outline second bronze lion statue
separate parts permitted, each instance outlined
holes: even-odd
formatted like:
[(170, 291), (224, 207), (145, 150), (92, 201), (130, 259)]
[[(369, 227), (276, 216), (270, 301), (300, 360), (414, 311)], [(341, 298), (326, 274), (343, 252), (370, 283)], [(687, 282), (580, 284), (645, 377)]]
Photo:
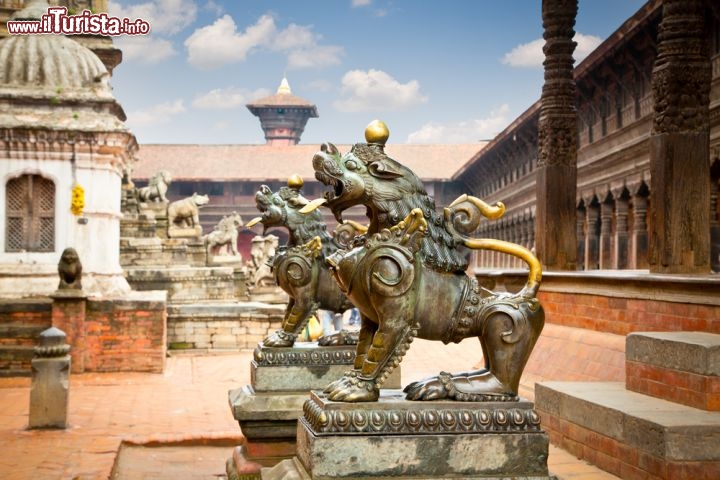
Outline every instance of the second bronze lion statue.
[[(277, 252), (272, 262), (272, 269), (277, 283), (290, 297), (281, 329), (267, 337), (263, 342), (264, 347), (290, 347), (318, 308), (341, 313), (353, 306), (334, 280), (325, 262), (325, 258), (340, 248), (342, 241), (360, 232), (361, 227), (348, 224), (339, 227), (334, 238), (330, 236), (319, 210), (305, 215), (299, 211), (310, 202), (299, 192), (302, 181), (298, 178), (290, 181), (276, 193), (264, 184), (256, 194), (256, 205), (262, 216), (249, 221), (245, 227), (251, 227), (260, 221), (266, 229), (272, 227), (285, 227), (289, 234), (288, 244)], [(317, 341), (321, 345), (357, 344), (357, 333), (344, 331), (324, 336)]]

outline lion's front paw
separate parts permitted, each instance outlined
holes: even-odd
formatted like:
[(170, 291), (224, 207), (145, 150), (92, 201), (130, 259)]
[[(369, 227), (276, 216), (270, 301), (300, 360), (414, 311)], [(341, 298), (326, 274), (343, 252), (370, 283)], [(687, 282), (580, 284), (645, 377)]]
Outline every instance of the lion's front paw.
[(417, 401), (437, 400), (447, 398), (449, 393), (440, 378), (437, 376), (435, 377), (430, 377), (419, 381), (413, 382), (406, 386), (403, 391), (406, 393), (406, 400)]
[(323, 346), (331, 346), (354, 345), (358, 344), (359, 332), (350, 331), (346, 330), (342, 330), (336, 333), (322, 336), (318, 340), (318, 345)]
[(379, 397), (379, 390), (376, 384), (373, 380), (364, 380), (359, 378), (356, 371), (352, 371), (346, 373), (343, 377), (333, 382), (325, 388), (324, 392), (329, 400), (345, 402), (366, 402), (377, 401)]
[(280, 329), (263, 340), (263, 346), (268, 347), (291, 347), (294, 345), (296, 337), (294, 334), (285, 332)]

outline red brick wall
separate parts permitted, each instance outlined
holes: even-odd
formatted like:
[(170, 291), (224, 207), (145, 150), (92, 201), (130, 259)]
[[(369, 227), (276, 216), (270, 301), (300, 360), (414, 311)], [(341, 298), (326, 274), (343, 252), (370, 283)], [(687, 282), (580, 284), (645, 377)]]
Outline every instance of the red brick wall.
[(87, 305), (86, 334), (85, 371), (132, 371), (160, 373), (164, 371), (166, 354), (166, 322), (167, 314), (165, 302), (133, 300), (89, 300)]
[(51, 326), (51, 301), (47, 298), (34, 298), (36, 299), (0, 300), (0, 376), (30, 375), (31, 361), (34, 355), (34, 348), (37, 344), (37, 339), (40, 333)]
[(44, 329), (54, 326), (65, 331), (71, 351), (73, 373), (94, 371), (99, 372), (131, 371), (160, 373), (164, 371), (166, 354), (166, 322), (167, 316), (166, 301), (158, 299), (157, 292), (135, 293), (132, 299), (89, 299), (81, 295), (61, 295), (53, 299), (48, 298), (11, 300), (0, 302), (0, 327), (5, 333), (0, 335), (0, 347), (9, 346), (24, 349), (6, 353), (0, 348), (0, 373), (16, 375), (29, 374), (33, 350), (38, 341), (38, 336)]
[(621, 298), (573, 292), (541, 292), (538, 296), (545, 310), (547, 322), (568, 326), (622, 335), (637, 331), (697, 331), (720, 333), (720, 306), (684, 303), (651, 299)]
[(680, 371), (628, 360), (626, 364), (626, 388), (629, 390), (704, 410), (720, 411), (720, 376), (703, 375), (685, 371)]

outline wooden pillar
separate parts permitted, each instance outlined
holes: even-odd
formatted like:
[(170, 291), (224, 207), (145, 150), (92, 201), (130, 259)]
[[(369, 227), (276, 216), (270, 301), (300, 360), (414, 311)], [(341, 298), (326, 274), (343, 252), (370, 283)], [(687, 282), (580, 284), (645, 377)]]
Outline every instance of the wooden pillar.
[[(710, 205), (710, 217), (711, 257), (711, 267), (713, 272), (720, 272), (720, 230), (718, 196), (720, 189), (720, 179), (715, 175), (711, 175), (711, 182)], [(720, 171), (720, 162), (716, 161), (715, 167), (717, 167)]]
[(614, 269), (624, 269), (628, 268), (628, 199), (624, 190), (614, 191), (615, 205), (615, 230), (614, 253)]
[(600, 206), (600, 238), (599, 247), (600, 269), (612, 269), (614, 265), (613, 258), (612, 233), (612, 224), (614, 205), (611, 195), (608, 193)]
[(586, 269), (585, 268), (585, 244), (586, 240), (585, 233), (586, 213), (586, 209), (583, 202), (577, 210), (576, 230), (577, 250), (577, 257), (582, 263), (582, 270)]
[(578, 4), (577, 0), (542, 0), (542, 11), (545, 45), (544, 77), (538, 131), (538, 146), (536, 236), (536, 253), (544, 268), (553, 270), (577, 270), (576, 222), (577, 158), (577, 114), (575, 108), (575, 83), (573, 77), (574, 27)]
[(709, 97), (711, 78), (711, 66), (705, 26), (706, 4), (704, 0), (664, 0), (658, 36), (658, 54), (652, 73), (652, 90), (655, 111), (650, 139), (651, 200), (650, 207), (649, 266), (652, 273), (710, 273), (710, 239), (708, 222), (710, 201), (709, 114)]
[(631, 268), (638, 269), (644, 269), (648, 268), (647, 250), (648, 246), (648, 234), (647, 217), (648, 201), (646, 187), (643, 182), (633, 191), (632, 202), (633, 223), (631, 235)]
[(599, 267), (599, 235), (600, 227), (599, 223), (600, 213), (600, 205), (594, 197), (591, 201), (586, 201), (586, 232), (585, 237), (586, 241), (585, 248), (585, 270), (597, 270)]

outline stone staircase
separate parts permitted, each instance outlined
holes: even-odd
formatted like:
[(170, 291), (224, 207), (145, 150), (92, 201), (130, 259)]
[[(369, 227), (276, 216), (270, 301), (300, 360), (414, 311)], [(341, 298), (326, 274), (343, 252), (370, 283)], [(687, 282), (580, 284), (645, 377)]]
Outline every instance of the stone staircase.
[(51, 326), (51, 312), (52, 304), (49, 298), (42, 299), (22, 299), (0, 300), (0, 377), (29, 376), (31, 372), (31, 361), (34, 355), (34, 348), (37, 344), (39, 333)]
[(623, 479), (707, 480), (720, 478), (720, 335), (701, 332), (635, 332), (626, 337), (626, 382), (543, 382), (536, 384), (535, 393), (536, 410), (540, 413), (543, 427), (549, 435), (551, 442), (577, 456)]

